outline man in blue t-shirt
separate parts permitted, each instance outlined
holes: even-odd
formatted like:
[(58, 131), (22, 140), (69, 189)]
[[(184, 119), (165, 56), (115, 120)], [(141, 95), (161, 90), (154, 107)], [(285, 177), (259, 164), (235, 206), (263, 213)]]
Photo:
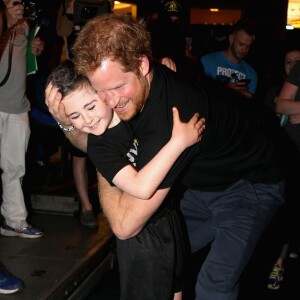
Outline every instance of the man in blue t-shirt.
[(255, 29), (252, 23), (247, 20), (241, 19), (235, 23), (229, 36), (229, 47), (223, 51), (218, 51), (207, 54), (200, 59), (203, 66), (204, 75), (212, 79), (216, 79), (228, 87), (238, 92), (242, 95), (248, 98), (252, 98), (255, 94), (257, 85), (257, 75), (255, 71), (244, 59), (248, 53), (251, 46), (255, 39)]

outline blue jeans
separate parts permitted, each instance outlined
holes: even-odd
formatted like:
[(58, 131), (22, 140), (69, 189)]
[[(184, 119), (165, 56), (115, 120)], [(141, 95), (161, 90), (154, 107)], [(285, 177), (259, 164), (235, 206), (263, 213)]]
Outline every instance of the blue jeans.
[(281, 182), (277, 184), (253, 184), (246, 180), (240, 180), (228, 188), (222, 191), (210, 192), (188, 189), (185, 193), (180, 205), (181, 209), (186, 221), (192, 253), (211, 243), (211, 247), (198, 275), (196, 286), (196, 299), (207, 300), (232, 300), (237, 299), (239, 282), (240, 276), (251, 256), (259, 239), (264, 231), (266, 227), (284, 202), (283, 195), (284, 184)]

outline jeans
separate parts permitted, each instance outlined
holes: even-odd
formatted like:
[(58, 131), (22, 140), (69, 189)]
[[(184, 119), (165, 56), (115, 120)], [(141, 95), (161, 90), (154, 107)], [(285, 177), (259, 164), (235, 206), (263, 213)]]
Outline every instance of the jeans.
[(1, 174), (3, 190), (2, 197), (1, 213), (5, 219), (6, 223), (11, 227), (15, 228), (20, 227), (25, 227), (28, 225), (26, 221), (27, 215), (27, 210), (25, 204), (22, 187), (22, 181), (25, 174), (25, 157), (30, 135), (28, 113), (12, 114), (0, 112), (0, 167), (2, 171), (2, 176)]
[(223, 191), (210, 192), (188, 189), (180, 203), (181, 210), (185, 218), (192, 252), (196, 251), (211, 243), (211, 247), (198, 275), (196, 286), (196, 300), (232, 300), (237, 299), (239, 278), (250, 258), (260, 237), (269, 223), (280, 207), (284, 203), (283, 196), (283, 192), (284, 186), (283, 182), (276, 184), (253, 184), (246, 180), (242, 179)]

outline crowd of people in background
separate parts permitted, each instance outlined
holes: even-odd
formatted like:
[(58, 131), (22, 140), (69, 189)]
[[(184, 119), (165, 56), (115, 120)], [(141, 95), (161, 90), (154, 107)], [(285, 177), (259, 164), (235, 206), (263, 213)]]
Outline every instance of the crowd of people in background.
[[(82, 225), (94, 229), (98, 228), (97, 213), (89, 196), (87, 165), (89, 159), (97, 167), (101, 198), (101, 205), (117, 238), (118, 257), (120, 270), (122, 299), (140, 299), (136, 292), (139, 285), (150, 299), (181, 299), (184, 288), (183, 263), (188, 255), (210, 244), (211, 250), (197, 275), (195, 299), (237, 299), (240, 277), (264, 231), (274, 221), (285, 225), (274, 239), (274, 265), (270, 265), (268, 288), (279, 289), (285, 270), (284, 261), (287, 256), (297, 257), (300, 249), (296, 219), (296, 201), (299, 197), (298, 178), (294, 175), (300, 162), (300, 111), (299, 100), (300, 47), (293, 47), (280, 54), (285, 58), (282, 74), (259, 74), (252, 56), (248, 59), (254, 44), (259, 50), (259, 25), (254, 18), (240, 19), (223, 31), (222, 48), (207, 42), (188, 22), (188, 10), (185, 1), (150, 1), (143, 5), (141, 23), (107, 16), (105, 22), (114, 29), (125, 24), (141, 34), (135, 41), (127, 40), (125, 48), (133, 53), (130, 63), (120, 54), (111, 50), (112, 60), (107, 63), (107, 57), (100, 57), (111, 72), (101, 69), (93, 69), (95, 62), (90, 59), (91, 66), (86, 65), (83, 49), (94, 42), (105, 29), (104, 22), (94, 36), (92, 24), (85, 28), (85, 21), (75, 28), (73, 18), (75, 0), (53, 1), (50, 6), (40, 1), (41, 14), (24, 17), (24, 5), (11, 0), (0, 0), (0, 27), (0, 162), (2, 187), (1, 210), (1, 235), (26, 238), (41, 238), (44, 234), (43, 230), (31, 225), (22, 185), (26, 170), (26, 159), (43, 169), (49, 162), (49, 156), (56, 151), (66, 136), (72, 142), (67, 146), (72, 158), (73, 178), (80, 202), (79, 218)], [(87, 77), (100, 98), (121, 117), (122, 122), (142, 141), (138, 147), (139, 160), (134, 164), (139, 172), (170, 137), (173, 123), (162, 122), (160, 130), (151, 142), (151, 150), (144, 138), (143, 126), (136, 121), (143, 116), (159, 115), (160, 105), (152, 112), (146, 104), (158, 97), (165, 102), (170, 112), (161, 112), (162, 119), (171, 120), (172, 106), (177, 106), (179, 114), (187, 123), (195, 112), (206, 119), (200, 143), (186, 150), (184, 159), (179, 158), (152, 196), (135, 205), (136, 194), (127, 191), (119, 176), (103, 167), (104, 162), (99, 158), (100, 138), (89, 138), (78, 144), (71, 137), (76, 131), (55, 105), (53, 89), (45, 94), (49, 75), (65, 59), (74, 59), (76, 72)], [(157, 270), (148, 269), (144, 251), (136, 252), (140, 240), (149, 241), (148, 231), (162, 219), (156, 233), (177, 255), (167, 260), (169, 252), (161, 253), (154, 239), (149, 242), (152, 257), (165, 265), (167, 272), (156, 277)], [(131, 115), (123, 115), (117, 102), (114, 90), (126, 80), (141, 93), (136, 95), (121, 91), (115, 92), (121, 97), (131, 97), (144, 109), (140, 112), (138, 106), (131, 110)], [(23, 282), (0, 264), (0, 294), (12, 294), (25, 287)], [(184, 215), (188, 236), (184, 235), (168, 193), (180, 185), (180, 212)], [(126, 209), (131, 210), (123, 221), (117, 211), (122, 209), (116, 206), (114, 213), (109, 207), (111, 199), (121, 201), (122, 197), (128, 201)], [(26, 74), (26, 62), (28, 51), (37, 58), (38, 71), (30, 75)], [(128, 215), (132, 217), (132, 232), (122, 233), (114, 219), (127, 223)], [(262, 193), (266, 214), (257, 210), (257, 204), (250, 204), (254, 201), (253, 192)], [(242, 190), (248, 192), (248, 208), (238, 206)], [(140, 39), (146, 43), (138, 47), (145, 52), (137, 53), (127, 47)], [(40, 30), (31, 42), (27, 43), (28, 34), (37, 24)], [(113, 1), (108, 1), (107, 10), (102, 15), (112, 15)], [(150, 38), (142, 35), (144, 26), (151, 36), (151, 50), (147, 48)], [(225, 137), (233, 142), (226, 148), (219, 148)], [(271, 140), (279, 154), (278, 161), (272, 155)], [(113, 160), (118, 162), (120, 171), (125, 165), (124, 157)], [(255, 211), (260, 218), (259, 224), (251, 223)], [(235, 211), (228, 209), (229, 194), (235, 199), (230, 205)], [(194, 107), (187, 96), (202, 104)], [(186, 165), (190, 166), (184, 177), (180, 172)], [(44, 132), (52, 136), (56, 143), (50, 143)], [(110, 44), (102, 35), (103, 49)], [(192, 86), (191, 81), (203, 85), (204, 89)], [(261, 121), (262, 129), (254, 125), (256, 118)], [(243, 257), (237, 265), (232, 263), (236, 257)], [(230, 237), (230, 230), (242, 240)], [(137, 278), (137, 268), (145, 273)], [(241, 215), (250, 219), (242, 224)], [(226, 166), (229, 160), (235, 171)], [(244, 133), (253, 144), (246, 143)], [(116, 138), (119, 133), (114, 132), (110, 138)], [(283, 195), (282, 178), (286, 183)], [(126, 136), (126, 146), (132, 136)], [(173, 235), (182, 236), (179, 242)], [(114, 185), (124, 192), (116, 192)], [(208, 50), (199, 51), (199, 45)], [(134, 222), (135, 217), (143, 220)], [(153, 201), (156, 207), (149, 207)], [(243, 151), (235, 151), (239, 146)]]
[[(3, 218), (0, 229), (1, 235), (13, 237), (32, 238), (39, 238), (43, 236), (42, 230), (29, 224), (27, 219), (28, 213), (24, 197), (22, 183), (26, 170), (26, 160), (25, 158), (30, 136), (30, 126), (28, 113), (30, 109), (30, 101), (26, 96), (27, 54), (37, 56), (41, 54), (44, 49), (44, 42), (38, 37), (29, 38), (30, 24), (26, 18), (23, 18), (24, 8), (21, 2), (15, 2), (11, 0), (5, 0), (0, 3), (1, 7), (0, 22), (1, 45), (0, 84), (0, 134), (1, 138), (0, 145), (0, 161), (2, 189), (1, 206), (1, 214)], [(22, 288), (22, 281), (8, 273), (3, 266), (0, 266), (0, 293), (7, 294), (16, 292)]]

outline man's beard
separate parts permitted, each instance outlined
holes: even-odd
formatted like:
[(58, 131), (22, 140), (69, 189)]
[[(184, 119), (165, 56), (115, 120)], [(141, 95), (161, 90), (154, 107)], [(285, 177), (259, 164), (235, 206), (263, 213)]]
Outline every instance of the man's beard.
[(146, 78), (142, 77), (139, 80), (140, 84), (140, 88), (135, 97), (130, 100), (131, 109), (123, 114), (118, 114), (121, 120), (126, 121), (130, 120), (136, 116), (137, 114), (141, 112), (149, 95), (149, 91), (150, 89), (147, 81)]

